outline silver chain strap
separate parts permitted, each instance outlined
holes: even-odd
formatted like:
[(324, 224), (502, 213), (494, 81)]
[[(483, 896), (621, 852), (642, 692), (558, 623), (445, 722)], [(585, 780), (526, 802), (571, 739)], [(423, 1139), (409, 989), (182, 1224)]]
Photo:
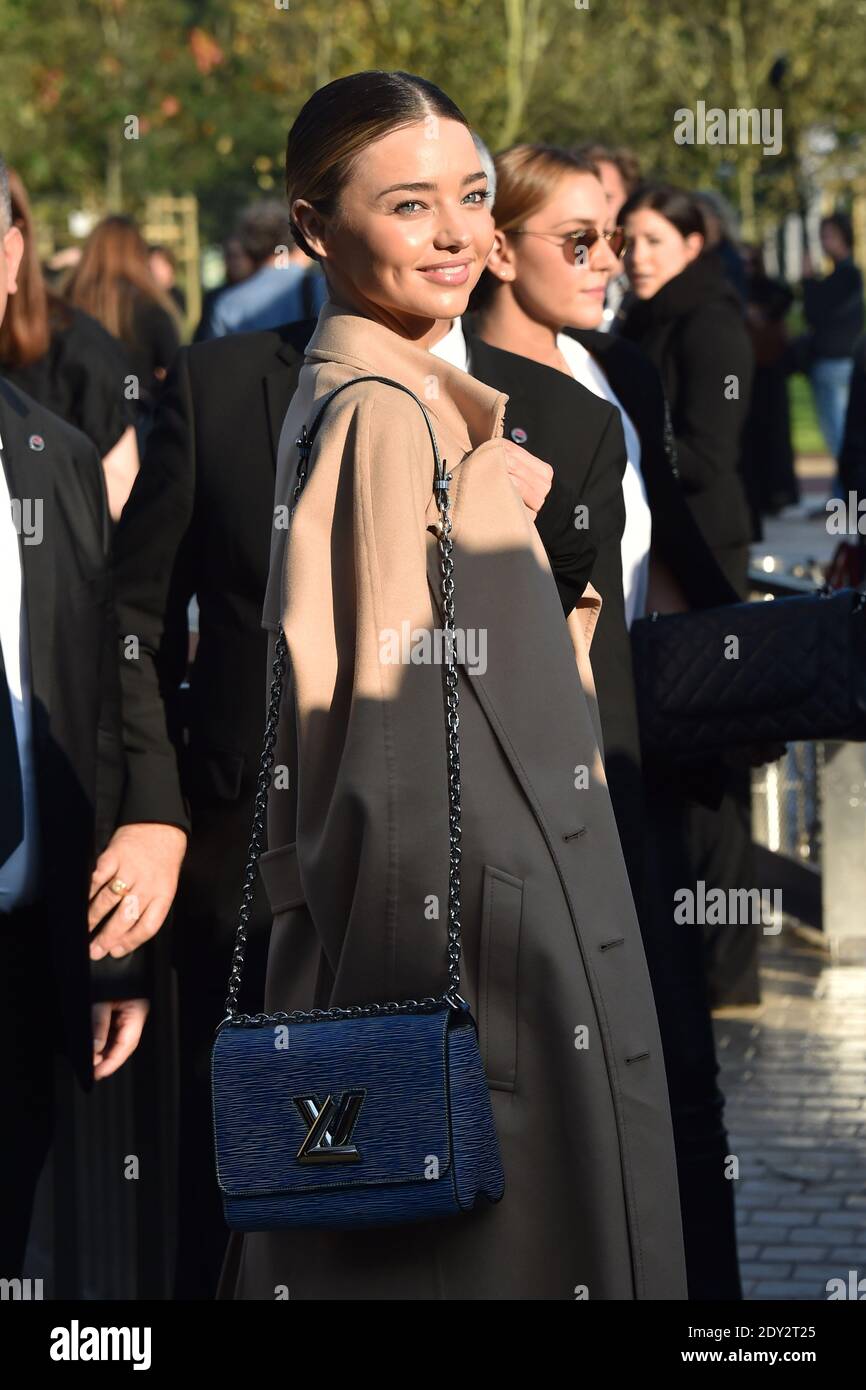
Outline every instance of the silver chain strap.
[(335, 393), (360, 380), (379, 380), (398, 387), (414, 397), (423, 411), (433, 446), (436, 469), (434, 489), (441, 520), (438, 542), (444, 622), (445, 663), (443, 669), (449, 811), (448, 942), (447, 946), (448, 988), (441, 996), (319, 1010), (247, 1014), (237, 1012), (237, 1002), (244, 967), (248, 927), (253, 902), (258, 861), (263, 843), (287, 657), (286, 635), (280, 626), (274, 656), (265, 734), (254, 805), (253, 820), (226, 1000), (226, 1014), (218, 1026), (217, 1033), (225, 1026), (256, 1026), (368, 1017), (432, 1010), (446, 1004), (455, 1009), (468, 1006), (459, 993), (461, 942), (460, 938), (461, 796), (457, 674), (454, 662), (454, 595), (452, 526), (448, 486), (452, 478), (440, 456), (429, 418), (420, 400), (402, 384), (383, 377), (356, 378), (334, 389), (326, 398), (308, 434), (305, 425), (296, 443), (300, 454), (289, 519), (289, 529), (300, 496), (308, 477), (310, 453), (323, 411)]

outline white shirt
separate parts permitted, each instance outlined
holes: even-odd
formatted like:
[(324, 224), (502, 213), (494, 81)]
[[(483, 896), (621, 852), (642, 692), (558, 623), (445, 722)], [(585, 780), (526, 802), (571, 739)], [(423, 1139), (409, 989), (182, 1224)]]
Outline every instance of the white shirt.
[(447, 361), (464, 371), (469, 372), (469, 357), (467, 344), (462, 329), (462, 319), (458, 317), (453, 320), (448, 333), (430, 349), (431, 353)]
[[(626, 622), (629, 628), (635, 617), (645, 615), (651, 536), (651, 516), (640, 466), (640, 442), (633, 423), (611, 387), (604, 373), (587, 350), (570, 335), (557, 334), (557, 346), (576, 380), (596, 395), (609, 401), (620, 411), (626, 444), (627, 462), (623, 483), (626, 518), (621, 547)], [(465, 370), (469, 370), (468, 351), (460, 318), (455, 318), (447, 334), (430, 349), (431, 353)]]
[(630, 627), (634, 618), (644, 616), (647, 593), (651, 536), (651, 514), (640, 466), (641, 451), (639, 438), (632, 422), (596, 361), (583, 345), (568, 334), (560, 333), (557, 337), (557, 345), (577, 381), (595, 394), (613, 404), (620, 412), (626, 444), (627, 462), (622, 484), (625, 504), (625, 523), (621, 547), (626, 624)]
[(22, 780), (24, 833), (22, 841), (0, 868), (0, 912), (9, 912), (15, 907), (31, 902), (36, 895), (36, 887), (39, 838), (31, 709), (31, 691), (23, 573), (19, 541), (2, 455), (2, 439), (0, 439), (0, 638), (11, 705)]

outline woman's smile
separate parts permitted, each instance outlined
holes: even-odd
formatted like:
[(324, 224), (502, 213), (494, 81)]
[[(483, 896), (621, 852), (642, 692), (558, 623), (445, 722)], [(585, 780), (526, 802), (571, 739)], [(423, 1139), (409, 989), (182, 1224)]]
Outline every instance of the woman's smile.
[(464, 284), (469, 276), (469, 269), (472, 263), (471, 257), (463, 259), (443, 262), (418, 268), (419, 272), (428, 279), (436, 283), (455, 286)]

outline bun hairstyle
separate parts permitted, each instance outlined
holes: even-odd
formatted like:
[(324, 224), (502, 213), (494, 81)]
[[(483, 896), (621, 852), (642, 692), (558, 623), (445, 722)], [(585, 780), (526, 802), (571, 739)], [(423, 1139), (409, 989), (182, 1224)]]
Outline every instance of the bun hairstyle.
[(624, 222), (627, 217), (637, 210), (648, 209), (658, 213), (673, 225), (683, 238), (695, 233), (701, 234), (706, 244), (708, 237), (708, 229), (700, 201), (690, 193), (675, 186), (661, 183), (644, 183), (637, 188), (622, 207), (619, 217), (620, 222)]
[[(324, 217), (333, 214), (356, 157), (373, 141), (399, 128), (433, 117), (458, 121), (469, 129), (468, 121), (452, 100), (435, 83), (402, 71), (370, 70), (339, 78), (318, 89), (303, 106), (289, 131), (286, 154), (286, 191), (290, 210), (295, 198), (307, 199)], [(298, 246), (311, 258), (318, 259), (294, 221), (290, 218), (291, 232)]]

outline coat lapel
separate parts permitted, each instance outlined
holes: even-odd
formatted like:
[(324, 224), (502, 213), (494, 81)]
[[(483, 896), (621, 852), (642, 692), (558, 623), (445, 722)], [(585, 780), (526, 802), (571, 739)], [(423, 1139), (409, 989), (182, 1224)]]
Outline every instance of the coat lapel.
[[(311, 361), (335, 361), (357, 369), (359, 375), (373, 373), (393, 378), (413, 391), (422, 401), (449, 441), (452, 456), (446, 460), (451, 467), (457, 466), (464, 454), (502, 433), (507, 396), (397, 334), (386, 326), (328, 301), (321, 310), (316, 330), (307, 348), (307, 359)], [(460, 458), (454, 456), (456, 446), (460, 450)]]
[(52, 659), (55, 613), (55, 509), (54, 456), (50, 439), (44, 440), (42, 449), (33, 446), (41, 437), (25, 399), (0, 378), (0, 433), (3, 443), (3, 454), (11, 496), (34, 507), (41, 502), (42, 541), (38, 544), (25, 544), (23, 535), (19, 537), (29, 649), (30, 676), (34, 706), (39, 703), (46, 715), (50, 710), (52, 693)]
[[(529, 524), (521, 500), (501, 468), (497, 440), (476, 450), (452, 486), (455, 627), (464, 633), (485, 634), (488, 659), (485, 670), (463, 671), (464, 683), (471, 682), (505, 754), (537, 815), (544, 812), (532, 787), (550, 785), (549, 760), (561, 746), (561, 730), (548, 728), (538, 711), (536, 673), (544, 671), (544, 700), (577, 709), (586, 701), (599, 753), (603, 749), (589, 650), (602, 602), (590, 583), (566, 623), (544, 549), (535, 527)], [(429, 545), (427, 557), (427, 577), (438, 619), (444, 623), (439, 546)], [(437, 515), (435, 499), (427, 509), (428, 530), (434, 531)], [(604, 785), (603, 765), (598, 757), (590, 771)], [(521, 651), (514, 651), (514, 631), (522, 633)], [(575, 747), (586, 742), (576, 733)], [(562, 819), (561, 806), (553, 819)]]

